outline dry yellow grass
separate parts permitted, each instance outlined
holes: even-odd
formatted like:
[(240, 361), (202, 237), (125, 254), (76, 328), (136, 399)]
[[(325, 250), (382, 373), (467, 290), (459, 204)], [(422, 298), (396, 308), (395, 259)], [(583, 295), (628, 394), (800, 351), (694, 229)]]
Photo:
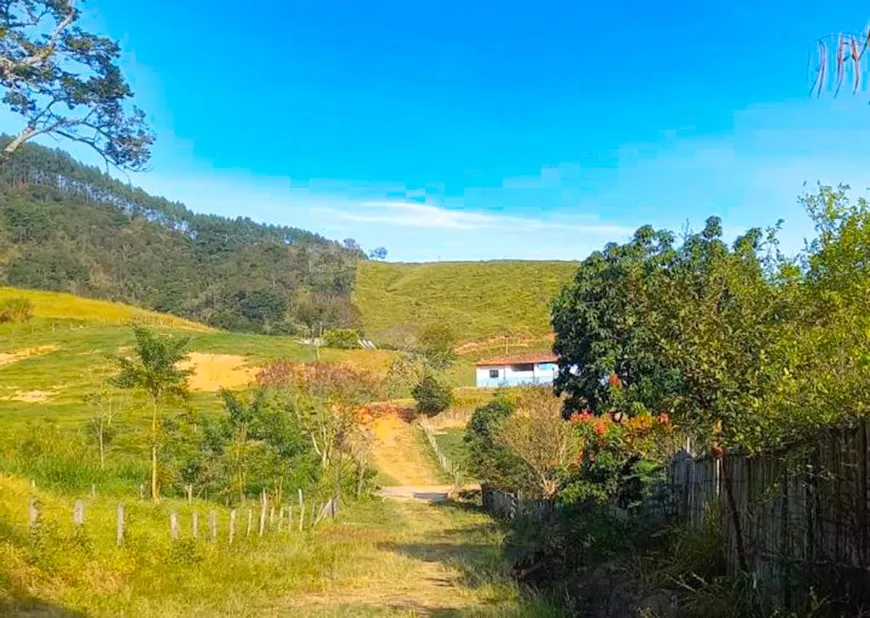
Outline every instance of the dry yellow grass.
[(321, 352), (321, 358), (326, 362), (343, 364), (367, 371), (375, 375), (382, 377), (387, 375), (390, 365), (398, 353), (387, 350), (375, 350), (353, 349), (347, 350), (323, 348)]
[(24, 298), (34, 304), (34, 317), (53, 319), (73, 319), (106, 324), (124, 324), (133, 320), (151, 325), (200, 331), (210, 331), (214, 330), (202, 324), (166, 314), (150, 311), (129, 305), (79, 297), (70, 294), (35, 290), (29, 290), (5, 287), (0, 287), (0, 302), (13, 298)]
[(372, 423), (372, 432), (375, 438), (375, 445), (373, 451), (373, 462), (378, 469), (398, 485), (433, 485), (438, 483), (440, 474), (434, 463), (421, 446), (420, 430), (401, 418), (396, 414), (387, 414), (376, 418)]
[(48, 391), (41, 391), (37, 390), (31, 391), (24, 391), (18, 390), (9, 395), (0, 396), (0, 401), (15, 401), (29, 403), (40, 403), (48, 401), (54, 394), (54, 392)]
[(257, 368), (248, 364), (247, 359), (243, 356), (223, 354), (209, 354), (193, 352), (189, 354), (188, 360), (179, 364), (179, 368), (192, 370), (193, 374), (189, 377), (189, 386), (191, 391), (202, 392), (215, 392), (223, 388), (233, 390), (245, 388), (255, 380)]
[(34, 347), (21, 349), (10, 353), (0, 353), (0, 367), (6, 366), (29, 357), (38, 356), (60, 349), (57, 345), (45, 345)]

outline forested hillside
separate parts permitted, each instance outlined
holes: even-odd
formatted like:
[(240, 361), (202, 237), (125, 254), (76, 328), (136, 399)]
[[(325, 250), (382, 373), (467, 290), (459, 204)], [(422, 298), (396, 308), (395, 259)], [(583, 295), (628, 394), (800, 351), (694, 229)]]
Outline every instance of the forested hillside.
[(365, 257), (355, 243), (341, 244), (297, 228), (261, 224), (244, 217), (234, 219), (193, 213), (183, 205), (155, 197), (78, 162), (65, 153), (37, 146), (26, 146), (0, 172), (0, 284), (65, 292), (125, 302), (202, 321), (221, 328), (260, 332), (305, 332), (322, 327), (355, 326), (359, 320), (350, 300), (357, 261)]

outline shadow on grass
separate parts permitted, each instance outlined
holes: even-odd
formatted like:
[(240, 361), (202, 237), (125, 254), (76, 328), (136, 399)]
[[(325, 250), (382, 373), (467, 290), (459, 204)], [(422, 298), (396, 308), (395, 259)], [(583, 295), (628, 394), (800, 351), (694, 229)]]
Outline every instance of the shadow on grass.
[[(482, 522), (473, 522), (444, 530), (429, 542), (400, 543), (392, 542), (380, 543), (379, 548), (407, 556), (423, 562), (437, 563), (457, 571), (459, 575), (455, 583), (472, 588), (482, 586), (505, 577), (505, 573), (501, 568), (501, 546), (489, 540), (503, 525), (493, 520), (487, 520)], [(449, 500), (430, 503), (431, 507), (439, 510), (482, 513), (481, 508), (473, 504)]]
[(13, 590), (10, 598), (0, 600), (0, 615), (4, 616), (28, 618), (84, 618), (86, 614), (63, 607)]
[[(448, 618), (469, 617), (469, 612), (467, 608), (454, 608), (432, 607), (410, 601), (397, 602), (389, 602), (340, 604), (329, 608), (323, 615), (349, 617), (366, 617), (364, 618), (383, 616), (412, 616), (432, 618)], [(322, 615), (313, 610), (309, 615), (314, 616)], [(497, 612), (490, 615), (502, 617)], [(482, 614), (477, 611), (473, 614), (477, 616)]]

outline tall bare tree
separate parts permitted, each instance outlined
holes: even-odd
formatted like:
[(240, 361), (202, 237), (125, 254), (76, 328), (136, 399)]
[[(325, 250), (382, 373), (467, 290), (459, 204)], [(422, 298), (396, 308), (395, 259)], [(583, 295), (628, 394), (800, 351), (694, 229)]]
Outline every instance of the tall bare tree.
[(4, 93), (2, 101), (13, 111), (23, 117), (24, 126), (5, 147), (0, 155), (0, 164), (8, 161), (22, 144), (40, 135), (51, 135), (87, 145), (100, 154), (107, 163), (123, 169), (140, 170), (147, 164), (154, 138), (146, 124), (143, 112), (129, 103), (134, 95), (117, 64), (121, 52), (118, 44), (109, 38), (84, 31), (78, 24), (81, 13), (74, 0), (0, 0), (0, 88)]

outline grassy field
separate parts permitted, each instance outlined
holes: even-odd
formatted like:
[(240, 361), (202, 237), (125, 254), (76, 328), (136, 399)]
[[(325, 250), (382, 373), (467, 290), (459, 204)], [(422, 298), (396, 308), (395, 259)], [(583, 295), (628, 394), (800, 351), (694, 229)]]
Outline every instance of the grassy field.
[(69, 294), (34, 290), (27, 290), (5, 287), (0, 287), (0, 302), (13, 298), (23, 298), (28, 300), (34, 305), (34, 316), (40, 318), (65, 320), (72, 318), (83, 322), (120, 325), (133, 321), (158, 326), (178, 328), (200, 331), (214, 330), (205, 325), (166, 314), (159, 313), (124, 304), (84, 298)]
[(400, 344), (405, 336), (424, 325), (434, 322), (446, 322), (454, 328), (461, 342), (503, 337), (505, 333), (511, 333), (514, 339), (542, 337), (549, 333), (548, 302), (568, 281), (576, 269), (576, 262), (516, 261), (411, 263), (393, 263), (367, 261), (359, 263), (353, 300), (360, 309), (367, 336), (376, 342)]
[[(91, 414), (83, 404), (84, 396), (96, 390), (115, 370), (115, 358), (133, 343), (132, 322), (144, 322), (166, 334), (189, 338), (196, 374), (192, 380), (194, 405), (200, 408), (214, 408), (219, 405), (216, 393), (219, 387), (242, 388), (254, 377), (257, 365), (269, 359), (283, 357), (301, 361), (315, 360), (314, 348), (295, 342), (292, 338), (217, 331), (196, 323), (127, 306), (60, 294), (0, 288), (0, 299), (27, 297), (34, 305), (34, 318), (25, 324), (0, 324), (0, 399), (5, 429), (39, 418), (52, 418), (61, 423), (84, 423)], [(322, 359), (326, 362), (346, 363), (384, 375), (395, 353), (381, 350), (322, 350)]]
[[(345, 504), (337, 521), (325, 522), (318, 530), (245, 537), (242, 524), (233, 547), (227, 545), (228, 510), (218, 503), (194, 500), (192, 505), (168, 498), (156, 504), (140, 499), (135, 489), (145, 475), (147, 462), (143, 459), (145, 407), (129, 399), (119, 422), (122, 430), (108, 453), (109, 468), (98, 470), (94, 452), (85, 457), (66, 440), (68, 429), (83, 428), (92, 412), (82, 400), (114, 371), (114, 358), (134, 343), (129, 321), (142, 320), (171, 335), (189, 337), (194, 367), (192, 405), (201, 410), (219, 410), (218, 386), (244, 387), (259, 362), (276, 357), (313, 361), (314, 349), (287, 338), (220, 332), (192, 323), (131, 308), (69, 296), (3, 290), (7, 297), (26, 296), (34, 302), (36, 317), (25, 325), (0, 325), (0, 461), (0, 614), (35, 616), (482, 616), (558, 616), (560, 612), (542, 599), (526, 596), (504, 573), (501, 554), (502, 528), (469, 504), (396, 503), (370, 499)], [(430, 484), (443, 478), (420, 431), (395, 415), (382, 421), (374, 459), (383, 480)], [(322, 350), (324, 362), (345, 362), (379, 372), (388, 368), (394, 352)], [(31, 436), (55, 446), (50, 455), (20, 469), (16, 455), (21, 439)], [(119, 499), (127, 508), (127, 535), (123, 548), (115, 546), (115, 510)], [(35, 531), (27, 530), (28, 500), (33, 496), (40, 504), (43, 519)], [(86, 518), (83, 528), (73, 528), (71, 512), (76, 498), (84, 499)], [(219, 542), (207, 541), (207, 511), (218, 512)], [(459, 389), (458, 414), (481, 398), (478, 392)], [(169, 513), (180, 515), (181, 539), (169, 539)], [(200, 512), (200, 539), (191, 538), (191, 511)]]
[(443, 453), (453, 462), (461, 464), (466, 460), (467, 453), (464, 441), (465, 429), (458, 427), (440, 430), (435, 433), (436, 440)]
[[(194, 501), (192, 506), (167, 500), (156, 505), (136, 499), (127, 499), (127, 535), (124, 547), (116, 548), (114, 526), (117, 499), (85, 497), (85, 526), (76, 533), (71, 522), (73, 497), (37, 491), (44, 519), (35, 533), (27, 532), (27, 500), (34, 492), (25, 482), (0, 475), (0, 613), (7, 615), (52, 616), (421, 616), (557, 616), (559, 612), (539, 599), (527, 598), (503, 575), (500, 560), (501, 529), (489, 518), (463, 505), (398, 504), (369, 499), (346, 506), (337, 521), (324, 523), (314, 531), (269, 532), (262, 538), (246, 538), (241, 524), (233, 547), (227, 545), (227, 511), (219, 509), (218, 542), (206, 541), (206, 511), (218, 506)], [(168, 523), (170, 510), (178, 513), (182, 538), (171, 542)], [(200, 539), (194, 540), (190, 532), (191, 510), (201, 512)]]

